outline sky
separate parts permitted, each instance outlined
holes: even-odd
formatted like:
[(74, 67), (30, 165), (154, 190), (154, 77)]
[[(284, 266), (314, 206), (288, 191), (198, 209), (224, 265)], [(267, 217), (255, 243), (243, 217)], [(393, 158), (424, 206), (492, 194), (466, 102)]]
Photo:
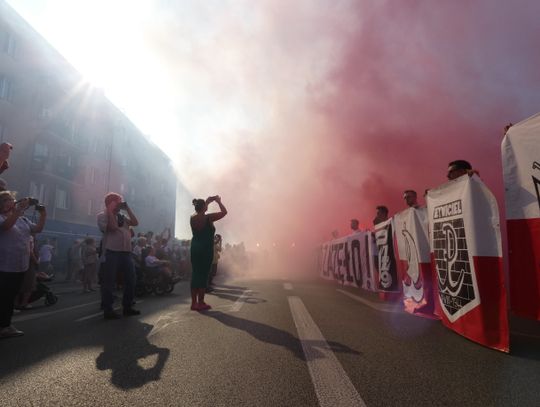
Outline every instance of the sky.
[(533, 0), (394, 1), (342, 0), (233, 0), (92, 0), (11, 0), (7, 1), (69, 61), (129, 116), (131, 120), (172, 158), (179, 180), (192, 196), (179, 196), (176, 235), (189, 238), (190, 199), (220, 194), (230, 214), (216, 226), (226, 241), (245, 241), (247, 245), (318, 243), (329, 239), (334, 228), (342, 235), (349, 233), (349, 219), (358, 218), (363, 228), (370, 227), (377, 205), (386, 204), (392, 214), (404, 209), (402, 191), (409, 188), (422, 192), (444, 182), (448, 163), (458, 158), (470, 161), (497, 197), (502, 213), (504, 209), (500, 148), (505, 124), (522, 120), (540, 111), (540, 2)]

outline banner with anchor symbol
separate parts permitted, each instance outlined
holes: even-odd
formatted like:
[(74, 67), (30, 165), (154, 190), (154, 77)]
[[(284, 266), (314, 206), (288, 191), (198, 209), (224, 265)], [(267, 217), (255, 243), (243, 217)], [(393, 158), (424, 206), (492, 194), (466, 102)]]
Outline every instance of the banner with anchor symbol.
[(465, 175), (429, 191), (427, 197), (431, 253), (435, 271), (436, 282), (434, 288), (438, 313), (444, 325), (465, 337), (489, 347), (507, 352), (509, 351), (509, 337), (506, 292), (502, 264), (502, 252), (498, 208), (495, 198), (478, 176)]

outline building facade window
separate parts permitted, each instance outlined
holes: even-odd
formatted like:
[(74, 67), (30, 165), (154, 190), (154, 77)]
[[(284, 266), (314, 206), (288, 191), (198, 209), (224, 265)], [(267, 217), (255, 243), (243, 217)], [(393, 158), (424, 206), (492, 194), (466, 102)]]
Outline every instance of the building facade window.
[(55, 204), (56, 208), (61, 209), (65, 209), (65, 210), (69, 209), (68, 194), (66, 190), (59, 188), (56, 189)]
[(32, 181), (30, 184), (29, 192), (29, 196), (38, 199), (40, 203), (44, 203), (45, 193), (45, 186), (44, 184), (40, 184), (36, 182)]
[(72, 156), (66, 153), (59, 153), (55, 158), (53, 167), (56, 174), (63, 177), (70, 179), (74, 177), (75, 173), (74, 168), (74, 162)]
[(92, 167), (90, 170), (90, 183), (92, 184), (96, 184), (97, 182), (97, 172), (96, 168)]
[(39, 143), (34, 144), (34, 148), (32, 160), (32, 168), (35, 169), (44, 169), (46, 163), (48, 158), (48, 149), (47, 145)]
[(61, 132), (61, 136), (67, 140), (71, 142), (75, 142), (77, 139), (79, 135), (79, 127), (75, 120), (73, 118), (69, 117), (65, 117), (62, 122)]
[(44, 106), (40, 108), (39, 117), (43, 119), (51, 118), (53, 115), (51, 109), (47, 107)]
[(0, 99), (2, 99), (11, 102), (13, 99), (13, 84), (7, 77), (3, 76), (1, 77), (0, 78)]
[(122, 143), (125, 143), (126, 141), (126, 132), (124, 127), (120, 125), (116, 125), (114, 129), (114, 136), (118, 138), (116, 139)]
[(2, 35), (2, 52), (14, 58), (16, 56), (17, 46), (17, 42), (14, 36), (7, 32), (3, 32)]

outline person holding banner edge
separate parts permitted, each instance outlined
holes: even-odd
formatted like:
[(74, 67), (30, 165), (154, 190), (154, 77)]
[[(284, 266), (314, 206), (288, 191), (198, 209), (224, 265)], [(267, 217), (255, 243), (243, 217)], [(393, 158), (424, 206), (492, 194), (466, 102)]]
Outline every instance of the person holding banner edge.
[(479, 176), (479, 172), (476, 170), (474, 170), (469, 162), (464, 160), (456, 160), (448, 163), (448, 169), (447, 176), (448, 180), (454, 180), (466, 174), (470, 176), (475, 174)]
[(417, 192), (413, 190), (405, 190), (403, 194), (403, 198), (405, 201), (408, 207), (411, 207), (416, 209), (420, 208), (420, 206), (417, 201)]
[(383, 205), (380, 205), (376, 207), (376, 216), (373, 221), (373, 224), (376, 225), (385, 221), (388, 220), (388, 215), (389, 211), (387, 207)]

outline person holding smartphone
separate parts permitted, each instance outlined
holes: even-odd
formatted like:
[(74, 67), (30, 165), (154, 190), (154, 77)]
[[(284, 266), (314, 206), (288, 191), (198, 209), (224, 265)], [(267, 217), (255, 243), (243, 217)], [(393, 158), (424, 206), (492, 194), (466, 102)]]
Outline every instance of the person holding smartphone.
[(123, 274), (123, 316), (139, 315), (140, 311), (132, 308), (135, 292), (136, 276), (132, 256), (131, 233), (130, 228), (139, 225), (136, 216), (120, 194), (111, 192), (105, 196), (105, 210), (97, 215), (97, 225), (103, 234), (102, 247), (104, 258), (104, 267), (101, 284), (102, 303), (105, 319), (117, 319), (121, 317), (113, 309), (114, 296), (113, 292), (115, 287), (117, 274), (120, 270)]
[(14, 301), (20, 290), (26, 272), (30, 266), (31, 239), (33, 233), (39, 233), (43, 230), (46, 220), (46, 210), (44, 206), (39, 206), (39, 222), (35, 224), (25, 217), (24, 212), (30, 207), (30, 199), (26, 198), (16, 202), (14, 192), (3, 190), (0, 194), (0, 338), (14, 337), (23, 335), (23, 332), (15, 328), (11, 323), (14, 306)]
[[(191, 310), (198, 311), (206, 310), (212, 307), (204, 302), (204, 298), (209, 279), (209, 275), (212, 267), (214, 252), (214, 239), (215, 231), (214, 222), (223, 218), (228, 213), (219, 196), (214, 196), (206, 199), (194, 199), (192, 202), (195, 208), (196, 213), (191, 216), (190, 223), (193, 235), (191, 243), (191, 256), (192, 270), (191, 293), (192, 301)], [(207, 214), (208, 206), (211, 202), (216, 202), (220, 208), (219, 212)]]

